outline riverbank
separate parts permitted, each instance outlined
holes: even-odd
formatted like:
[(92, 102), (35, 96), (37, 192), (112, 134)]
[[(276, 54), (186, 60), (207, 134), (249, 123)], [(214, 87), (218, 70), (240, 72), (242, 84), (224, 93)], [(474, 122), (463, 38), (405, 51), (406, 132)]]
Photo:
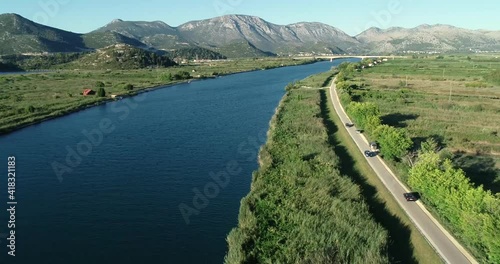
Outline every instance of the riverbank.
[[(93, 88), (98, 83), (102, 83), (108, 95), (115, 94), (125, 97), (134, 96), (138, 94), (187, 82), (258, 70), (270, 69), (314, 63), (317, 61), (304, 60), (300, 61), (288, 59), (266, 59), (257, 61), (247, 60), (241, 61), (223, 62), (219, 64), (195, 65), (157, 70), (103, 71), (61, 71), (37, 73), (5, 75), (0, 76), (0, 84), (4, 85), (6, 94), (0, 97), (0, 135), (7, 134), (25, 127), (43, 122), (110, 102), (115, 100), (109, 97), (99, 98), (95, 96), (84, 97), (80, 94), (84, 88)], [(196, 76), (189, 79), (170, 81), (166, 81), (171, 76), (181, 71), (188, 72)], [(123, 88), (127, 84), (133, 85), (134, 89), (130, 91)]]
[(368, 258), (374, 263), (389, 263), (387, 251), (388, 234), (372, 217), (358, 185), (339, 171), (339, 157), (334, 153), (329, 142), (328, 130), (322, 117), (321, 100), (323, 91), (315, 89), (296, 89), (303, 84), (299, 83), (293, 86), (289, 86), (272, 120), (266, 144), (262, 147), (259, 156), (260, 167), (253, 175), (251, 191), (241, 202), (238, 227), (232, 230), (228, 237), (229, 251), (225, 259), (226, 263), (258, 262), (263, 263), (302, 263), (306, 262), (323, 263), (362, 263)]

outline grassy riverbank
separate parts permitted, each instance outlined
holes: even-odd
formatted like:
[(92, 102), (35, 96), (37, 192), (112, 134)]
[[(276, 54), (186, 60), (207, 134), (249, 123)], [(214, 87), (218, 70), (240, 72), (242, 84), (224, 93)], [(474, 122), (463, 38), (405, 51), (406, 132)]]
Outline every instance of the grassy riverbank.
[[(279, 59), (249, 59), (225, 61), (217, 61), (160, 69), (88, 71), (74, 70), (61, 70), (50, 72), (9, 75), (0, 76), (1, 93), (0, 98), (0, 134), (7, 133), (21, 127), (47, 119), (63, 115), (105, 102), (110, 100), (110, 94), (123, 95), (133, 95), (142, 90), (149, 88), (178, 83), (193, 78), (205, 78), (234, 73), (310, 63), (314, 61), (303, 60)], [(87, 96), (82, 96), (83, 89), (90, 88), (97, 91), (99, 85), (104, 87), (107, 97)]]
[[(367, 258), (372, 263), (387, 263), (389, 259), (387, 249), (388, 233), (373, 217), (358, 185), (340, 171), (340, 159), (335, 153), (329, 141), (328, 129), (325, 125), (321, 106), (323, 92), (317, 89), (302, 88), (289, 90), (283, 99), (271, 123), (268, 140), (260, 153), (261, 168), (254, 173), (251, 191), (249, 195), (242, 200), (238, 227), (233, 230), (228, 237), (229, 250), (225, 263), (366, 263)], [(296, 87), (307, 86), (300, 82)]]

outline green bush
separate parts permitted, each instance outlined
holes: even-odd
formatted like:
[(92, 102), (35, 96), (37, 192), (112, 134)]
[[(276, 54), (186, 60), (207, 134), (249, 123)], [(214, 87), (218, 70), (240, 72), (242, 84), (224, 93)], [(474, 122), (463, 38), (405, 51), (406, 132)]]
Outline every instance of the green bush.
[(33, 113), (37, 110), (36, 109), (34, 106), (30, 105), (26, 108), (26, 111), (29, 113)]
[(380, 111), (377, 105), (373, 103), (369, 102), (351, 102), (347, 107), (347, 112), (353, 120), (358, 128), (365, 130), (373, 130), (379, 126), (381, 122), (380, 117)]
[(383, 156), (389, 159), (393, 159), (400, 158), (407, 153), (410, 148), (412, 147), (413, 143), (410, 137), (406, 133), (403, 129), (399, 129), (388, 125), (380, 125), (375, 129), (374, 134), (375, 137), (380, 146), (380, 151)]
[(105, 97), (106, 95), (105, 89), (101, 87), (101, 88), (98, 89), (97, 94), (98, 97)]
[(124, 86), (124, 90), (130, 91), (134, 89), (134, 86), (131, 84), (125, 84)]
[(173, 79), (176, 80), (183, 80), (190, 79), (191, 77), (190, 73), (186, 71), (183, 71), (179, 72), (173, 75)]
[(169, 82), (173, 80), (173, 77), (171, 73), (169, 71), (168, 73), (162, 74), (160, 77), (160, 81), (167, 82)]

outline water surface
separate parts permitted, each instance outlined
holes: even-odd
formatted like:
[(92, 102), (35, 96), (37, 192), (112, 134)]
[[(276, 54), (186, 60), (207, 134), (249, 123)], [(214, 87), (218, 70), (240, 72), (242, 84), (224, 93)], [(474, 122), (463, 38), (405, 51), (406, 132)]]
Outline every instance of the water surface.
[[(7, 156), (14, 155), (17, 162), (16, 259), (9, 258), (7, 263), (193, 263), (221, 263), (227, 249), (225, 238), (230, 230), (236, 225), (240, 199), (249, 192), (251, 174), (258, 166), (256, 160), (258, 148), (265, 142), (265, 133), (287, 83), (304, 78), (309, 75), (325, 71), (345, 60), (246, 73), (173, 86), (103, 105), (28, 127), (0, 138), (0, 166), (7, 166)], [(215, 190), (211, 175), (231, 171), (228, 185)], [(197, 191), (204, 192), (205, 186), (212, 198), (204, 202), (197, 199), (198, 208), (192, 203)], [(178, 208), (182, 203), (196, 210), (189, 218), (189, 225)], [(0, 220), (0, 233), (6, 233), (7, 213), (4, 208)], [(0, 184), (1, 201), (7, 201), (6, 178)], [(6, 241), (2, 238), (0, 263), (7, 259)], [(84, 131), (91, 134), (100, 129), (103, 138), (93, 135), (93, 146)], [(60, 171), (69, 170), (57, 176), (53, 168), (55, 164)], [(80, 151), (80, 161), (73, 153)]]

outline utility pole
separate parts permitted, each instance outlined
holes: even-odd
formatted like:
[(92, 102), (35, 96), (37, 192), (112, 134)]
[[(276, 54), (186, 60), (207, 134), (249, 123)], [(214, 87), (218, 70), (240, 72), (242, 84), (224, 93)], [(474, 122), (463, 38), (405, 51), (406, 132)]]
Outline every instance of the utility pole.
[[(450, 90), (449, 93), (449, 102), (451, 102), (452, 90), (452, 84), (450, 79), (449, 81)], [(446, 71), (445, 67), (443, 70), (443, 73), (442, 78), (444, 82), (445, 79), (445, 69)]]
[(450, 102), (451, 102), (452, 90), (452, 85), (450, 80), (449, 84), (450, 86), (449, 101)]

